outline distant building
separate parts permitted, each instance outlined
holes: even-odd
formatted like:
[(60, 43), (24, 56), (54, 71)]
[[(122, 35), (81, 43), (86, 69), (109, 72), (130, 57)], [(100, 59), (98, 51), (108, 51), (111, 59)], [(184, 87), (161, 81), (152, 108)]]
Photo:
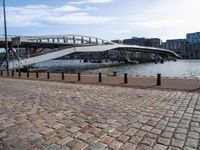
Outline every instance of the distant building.
[(156, 47), (160, 47), (161, 43), (161, 40), (158, 38), (149, 38), (151, 39), (147, 38), (140, 38), (134, 37), (130, 39), (124, 39), (123, 43), (129, 45), (134, 45), (145, 46)]
[(184, 39), (170, 39), (172, 40), (167, 40), (164, 44), (163, 42), (161, 47), (165, 49), (171, 50), (178, 54), (183, 58), (187, 57), (186, 56), (186, 50), (185, 52), (186, 46), (186, 40)]
[(198, 43), (200, 43), (200, 32), (196, 32), (194, 33), (187, 33), (186, 35), (186, 39), (187, 43), (193, 44)]
[(111, 42), (119, 44), (123, 44), (123, 40), (112, 40)]
[(123, 44), (132, 45), (146, 46), (147, 44), (147, 40), (144, 38), (140, 38), (134, 37), (130, 39), (124, 39)]
[(196, 32), (194, 33), (190, 33), (186, 34), (186, 58), (192, 59), (191, 58), (197, 59), (198, 58), (199, 60), (200, 56), (200, 32)]

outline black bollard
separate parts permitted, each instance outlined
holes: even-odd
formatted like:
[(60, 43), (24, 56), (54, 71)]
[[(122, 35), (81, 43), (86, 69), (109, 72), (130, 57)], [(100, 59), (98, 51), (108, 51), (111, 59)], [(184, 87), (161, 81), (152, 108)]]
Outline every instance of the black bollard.
[(47, 79), (50, 79), (50, 74), (51, 73), (47, 72)]
[(36, 78), (39, 78), (39, 74), (40, 73), (36, 72)]
[(62, 80), (66, 79), (65, 78), (64, 72), (62, 72), (62, 73), (61, 77), (62, 75)]
[(161, 84), (161, 74), (157, 74), (157, 86), (160, 86)]
[(29, 78), (29, 71), (27, 71), (27, 78)]
[(102, 82), (102, 73), (99, 73), (99, 82)]
[(81, 75), (82, 74), (78, 73), (78, 81), (81, 81)]
[(14, 71), (12, 71), (12, 76), (14, 76)]
[(1, 76), (3, 76), (3, 71), (1, 69)]
[(128, 74), (126, 72), (124, 75), (124, 84), (127, 84), (128, 82)]
[(21, 71), (19, 71), (18, 74), (19, 77), (21, 77)]

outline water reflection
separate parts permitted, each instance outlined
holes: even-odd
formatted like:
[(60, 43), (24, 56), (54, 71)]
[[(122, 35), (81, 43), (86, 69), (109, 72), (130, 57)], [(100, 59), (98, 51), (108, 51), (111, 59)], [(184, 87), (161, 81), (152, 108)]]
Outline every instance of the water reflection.
[[(172, 61), (168, 62), (166, 62), (163, 64), (156, 64), (152, 63), (144, 64), (132, 64), (122, 65), (117, 67), (113, 67), (105, 70), (105, 71), (114, 72), (118, 72), (118, 74), (123, 75), (121, 74), (127, 73), (130, 75), (141, 75), (152, 76), (156, 76), (157, 72), (162, 74), (162, 76), (171, 77), (200, 77), (200, 60), (177, 60), (176, 62)], [(50, 71), (54, 71), (54, 72), (58, 71), (63, 71), (73, 73), (80, 71), (88, 70), (98, 68), (107, 67), (112, 64), (111, 62), (107, 63), (98, 64), (98, 63), (82, 63), (81, 64), (79, 60), (50, 60), (52, 61), (48, 61), (36, 64), (37, 66), (41, 67), (45, 67)]]

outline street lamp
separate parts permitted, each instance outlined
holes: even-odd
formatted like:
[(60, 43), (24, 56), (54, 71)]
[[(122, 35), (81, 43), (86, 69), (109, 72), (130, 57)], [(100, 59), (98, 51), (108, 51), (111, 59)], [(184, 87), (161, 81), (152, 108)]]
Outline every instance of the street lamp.
[(5, 39), (5, 43), (6, 57), (6, 64), (7, 76), (9, 76), (9, 58), (8, 45), (7, 32), (6, 17), (5, 2), (5, 0), (3, 0), (3, 6), (4, 20), (4, 25)]

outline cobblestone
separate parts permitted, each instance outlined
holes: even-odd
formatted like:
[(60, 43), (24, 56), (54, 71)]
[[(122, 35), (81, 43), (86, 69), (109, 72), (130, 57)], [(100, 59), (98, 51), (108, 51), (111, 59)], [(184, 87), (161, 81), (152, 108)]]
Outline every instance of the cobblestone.
[(12, 150), (13, 149), (46, 149), (50, 150), (59, 149), (73, 149), (108, 150), (112, 149), (133, 150), (166, 150), (174, 150), (178, 149), (189, 150), (199, 149), (200, 141), (199, 142), (200, 124), (200, 93), (173, 91), (166, 91), (147, 89), (137, 89), (120, 87), (116, 87), (62, 83), (38, 81), (22, 80), (0, 78), (0, 149)]

